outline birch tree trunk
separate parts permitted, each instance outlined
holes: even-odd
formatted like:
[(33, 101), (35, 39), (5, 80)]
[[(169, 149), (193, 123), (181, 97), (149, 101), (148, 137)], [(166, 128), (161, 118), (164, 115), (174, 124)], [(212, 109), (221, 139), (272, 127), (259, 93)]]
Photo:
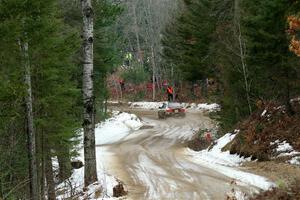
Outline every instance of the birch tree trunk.
[(37, 175), (37, 171), (36, 152), (36, 140), (33, 121), (32, 91), (31, 82), (31, 70), (28, 51), (28, 43), (26, 42), (22, 42), (20, 41), (21, 52), (23, 56), (24, 62), (24, 81), (26, 88), (26, 95), (25, 99), (26, 109), (26, 123), (27, 127), (28, 143), (28, 150), (29, 164), (30, 186), (30, 195), (32, 200), (38, 200), (39, 198), (38, 173)]
[(85, 187), (97, 181), (96, 159), (95, 146), (95, 99), (93, 89), (93, 34), (93, 19), (94, 15), (91, 0), (81, 0), (82, 13), (83, 17), (83, 88), (82, 86), (83, 93), (83, 97), (84, 111), (83, 115), (84, 119), (83, 123), (84, 135), (84, 152), (85, 164), (84, 177)]

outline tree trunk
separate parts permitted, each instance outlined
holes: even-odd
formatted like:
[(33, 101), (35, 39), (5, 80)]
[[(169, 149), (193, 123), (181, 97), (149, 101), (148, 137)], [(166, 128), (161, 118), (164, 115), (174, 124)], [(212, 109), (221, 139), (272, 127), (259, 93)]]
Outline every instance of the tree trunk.
[(173, 88), (173, 96), (172, 100), (174, 103), (176, 94), (177, 91), (175, 89), (175, 83), (174, 72), (174, 68), (172, 64), (171, 71), (171, 77)]
[(207, 78), (203, 78), (205, 79), (201, 80), (201, 93), (202, 97), (207, 98), (208, 96), (208, 89)]
[(134, 30), (137, 43), (137, 58), (139, 63), (143, 64), (143, 61), (140, 42), (139, 32), (139, 28), (137, 20), (136, 9), (136, 5), (134, 4), (132, 4), (132, 6), (134, 17)]
[(106, 95), (105, 99), (104, 110), (105, 117), (107, 116), (108, 104), (107, 106), (108, 102), (107, 103), (108, 100), (108, 96)]
[(37, 172), (36, 151), (36, 140), (33, 121), (33, 109), (31, 80), (31, 70), (28, 51), (28, 43), (26, 42), (20, 42), (21, 48), (22, 53), (24, 61), (24, 70), (25, 72), (24, 77), (24, 81), (26, 88), (26, 95), (25, 99), (26, 109), (26, 123), (27, 127), (28, 143), (28, 150), (29, 164), (30, 186), (30, 195), (32, 200), (38, 200), (39, 198), (39, 194), (38, 177)]
[(95, 102), (93, 88), (93, 33), (93, 19), (94, 15), (91, 0), (81, 0), (82, 13), (83, 17), (83, 85), (82, 89), (83, 93), (83, 99), (84, 109), (83, 113), (84, 145), (84, 150), (85, 166), (84, 177), (85, 187), (97, 181), (96, 159), (95, 146)]
[(289, 69), (286, 68), (285, 71), (286, 78), (285, 82), (286, 88), (285, 92), (284, 97), (285, 104), (288, 115), (290, 115), (290, 116), (295, 114), (295, 110), (294, 112), (292, 105), (291, 104), (290, 86), (289, 79)]
[[(36, 129), (36, 134), (37, 138), (40, 138), (39, 142), (37, 144), (37, 155), (41, 155), (40, 158), (37, 159), (37, 162), (40, 163), (40, 167), (41, 166), (39, 170), (38, 176), (40, 180), (40, 198), (41, 200), (45, 200), (46, 199), (45, 192), (45, 182), (46, 178), (45, 177), (46, 173), (45, 170), (45, 137), (43, 129), (42, 128), (39, 132), (37, 128)], [(39, 136), (38, 132), (39, 133), (40, 131), (40, 136)], [(39, 143), (41, 144), (38, 144)]]
[(153, 86), (153, 94), (152, 98), (153, 96), (153, 101), (155, 101), (156, 97), (156, 84), (155, 86), (156, 80), (156, 75), (155, 77), (156, 68), (155, 64), (154, 51), (153, 46), (151, 46), (151, 54), (152, 70), (153, 72), (152, 77), (153, 81), (152, 86), (153, 84), (152, 88)]
[(61, 152), (62, 150), (59, 151), (57, 155), (59, 167), (59, 172), (58, 177), (59, 175), (59, 181), (62, 182), (70, 177), (72, 172), (71, 171), (72, 169), (70, 160), (69, 149), (65, 150), (63, 151), (65, 152)]
[(49, 146), (48, 145), (45, 147), (46, 155), (45, 161), (46, 173), (47, 190), (48, 200), (56, 200), (55, 187), (52, 164), (51, 155)]
[(239, 48), (240, 57), (242, 68), (243, 75), (245, 87), (246, 96), (249, 112), (249, 114), (252, 114), (252, 110), (250, 98), (250, 86), (248, 78), (248, 71), (247, 66), (245, 60), (245, 44), (243, 40), (241, 29), (240, 18), (240, 10), (239, 1), (241, 0), (235, 0), (235, 14), (234, 12), (235, 18), (235, 25), (237, 30), (237, 36)]

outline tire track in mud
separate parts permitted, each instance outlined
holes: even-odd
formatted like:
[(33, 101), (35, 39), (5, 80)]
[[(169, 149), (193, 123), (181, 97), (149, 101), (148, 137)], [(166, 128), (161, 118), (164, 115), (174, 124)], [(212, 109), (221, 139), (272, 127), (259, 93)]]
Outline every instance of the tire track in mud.
[[(184, 156), (185, 142), (192, 138), (194, 132), (200, 128), (211, 128), (215, 125), (209, 118), (200, 113), (187, 113), (186, 118), (177, 119), (169, 118), (165, 120), (157, 120), (155, 111), (134, 111), (140, 117), (148, 124), (152, 124), (153, 128), (140, 130), (134, 132), (130, 135), (117, 143), (109, 145), (109, 151), (114, 153), (114, 155), (107, 164), (111, 168), (107, 171), (124, 181), (129, 193), (127, 199), (154, 199), (161, 199), (165, 200), (170, 199), (177, 199), (181, 200), (190, 199), (214, 199), (226, 199), (226, 192), (230, 192), (233, 187), (231, 184), (231, 179), (209, 168), (193, 163)], [(234, 186), (240, 190), (249, 193), (256, 189), (248, 186)]]

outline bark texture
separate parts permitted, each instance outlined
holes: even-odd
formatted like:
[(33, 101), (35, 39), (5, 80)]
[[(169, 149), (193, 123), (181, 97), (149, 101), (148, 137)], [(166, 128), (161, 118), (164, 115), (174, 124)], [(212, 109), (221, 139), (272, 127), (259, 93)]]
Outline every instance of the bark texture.
[(156, 68), (154, 54), (154, 49), (152, 45), (151, 48), (151, 55), (152, 71), (152, 78), (153, 84), (152, 82), (153, 86), (151, 87), (153, 87), (152, 94), (153, 101), (155, 101), (156, 95)]
[(59, 175), (59, 181), (62, 182), (69, 178), (71, 176), (72, 172), (71, 170), (72, 170), (69, 151), (68, 147), (65, 151), (61, 152), (62, 151), (60, 148), (60, 152), (57, 155), (59, 167), (59, 172), (58, 177)]
[(30, 189), (31, 199), (34, 200), (38, 200), (39, 198), (38, 176), (37, 172), (36, 151), (36, 141), (33, 120), (32, 96), (31, 77), (31, 70), (28, 49), (28, 43), (26, 42), (20, 42), (21, 50), (23, 56), (24, 68), (24, 81), (26, 88), (26, 95), (25, 99), (26, 109), (26, 123), (28, 138), (28, 149), (29, 165), (30, 185)]
[(45, 160), (46, 174), (47, 190), (48, 200), (56, 200), (55, 187), (54, 179), (53, 174), (53, 172), (52, 163), (50, 150), (47, 145), (46, 150), (46, 158)]
[(84, 146), (85, 168), (85, 176), (84, 174), (85, 187), (97, 181), (96, 161), (95, 148), (95, 101), (93, 91), (93, 39), (93, 17), (94, 15), (91, 0), (81, 0), (82, 13), (83, 17), (83, 84), (82, 91), (83, 89), (84, 117), (83, 121), (84, 135)]
[(136, 5), (132, 4), (132, 8), (134, 17), (133, 16), (134, 20), (134, 30), (136, 38), (137, 44), (137, 57), (139, 62), (143, 64), (143, 60), (141, 50), (140, 40), (139, 33), (139, 28), (137, 20), (136, 7)]

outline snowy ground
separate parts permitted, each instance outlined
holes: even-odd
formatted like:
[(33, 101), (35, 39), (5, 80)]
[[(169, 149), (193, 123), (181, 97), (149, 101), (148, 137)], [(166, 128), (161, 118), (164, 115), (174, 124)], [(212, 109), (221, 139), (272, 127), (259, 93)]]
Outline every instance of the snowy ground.
[[(195, 152), (188, 149), (181, 145), (184, 141), (190, 140), (197, 129), (202, 128), (211, 128), (209, 125), (209, 120), (204, 114), (192, 112), (187, 114), (186, 118), (180, 119), (172, 118), (164, 120), (157, 119), (155, 110), (149, 111), (141, 111), (137, 111), (143, 117), (143, 121), (152, 125), (151, 129), (143, 129), (131, 134), (118, 143), (113, 144), (111, 149), (122, 158), (121, 167), (115, 171), (128, 171), (127, 176), (122, 177), (118, 176), (123, 180), (128, 179), (129, 196), (135, 197), (131, 199), (221, 199), (226, 198), (226, 195), (235, 197), (239, 200), (246, 199), (245, 194), (251, 194), (273, 187), (275, 184), (260, 176), (253, 174), (244, 172), (238, 168), (241, 163), (250, 159), (241, 158), (237, 155), (230, 155), (229, 152), (221, 152), (221, 148), (231, 141), (235, 136), (234, 134), (228, 134), (218, 140), (216, 145), (210, 150), (206, 150), (199, 152)], [(154, 107), (150, 108), (149, 104), (146, 104), (150, 110)], [(137, 191), (141, 186), (144, 187)], [(153, 119), (149, 113), (152, 113)], [(230, 190), (234, 188), (234, 191)]]
[(293, 158), (286, 162), (295, 165), (300, 165), (300, 152), (294, 150), (293, 148), (288, 142), (284, 141), (281, 142), (278, 140), (275, 141), (270, 143), (270, 147), (271, 146), (277, 147), (274, 149), (274, 153), (275, 153), (278, 155), (274, 158), (279, 157), (283, 157), (288, 156)]
[(263, 177), (245, 172), (242, 171), (237, 168), (243, 162), (252, 160), (249, 158), (245, 158), (238, 155), (233, 155), (228, 152), (230, 151), (222, 152), (221, 150), (224, 146), (234, 139), (234, 137), (237, 135), (228, 133), (216, 141), (216, 144), (210, 149), (203, 150), (199, 152), (197, 152), (187, 149), (185, 154), (188, 155), (192, 161), (194, 161), (200, 164), (215, 170), (227, 176), (236, 180), (237, 184), (246, 184), (255, 186), (263, 190), (267, 190), (276, 185)]
[[(188, 103), (180, 103), (182, 106), (188, 110), (196, 110), (207, 111), (212, 112), (220, 110), (220, 105), (216, 104), (217, 103), (209, 104), (205, 104), (207, 103), (202, 104)], [(128, 103), (131, 108), (151, 109), (157, 109), (165, 102), (130, 102)]]
[[(112, 198), (113, 194), (113, 187), (118, 184), (118, 180), (114, 177), (107, 173), (107, 168), (110, 166), (106, 166), (108, 159), (112, 156), (112, 152), (107, 151), (107, 147), (102, 146), (107, 145), (121, 140), (125, 137), (129, 135), (132, 130), (138, 130), (143, 124), (137, 117), (136, 115), (125, 113), (113, 112), (113, 117), (109, 119), (102, 123), (96, 125), (95, 133), (96, 141), (97, 172), (98, 178), (98, 182), (88, 187), (87, 191), (83, 192), (84, 182), (84, 167), (74, 170), (72, 176), (65, 182), (60, 184), (57, 188), (59, 194), (57, 199), (65, 199), (71, 196), (71, 197), (78, 196), (78, 199), (116, 199)], [(81, 143), (77, 146), (79, 155), (74, 160), (84, 161), (83, 144), (83, 136), (81, 131), (80, 141), (81, 139)]]
[[(182, 142), (191, 139), (193, 134), (199, 127), (208, 128), (210, 123), (209, 119), (196, 113), (191, 113), (183, 119), (169, 119), (160, 121), (155, 118), (144, 118), (145, 122), (152, 125), (153, 129), (147, 129), (139, 130), (144, 124), (137, 116), (133, 114), (114, 112), (112, 117), (104, 122), (96, 126), (96, 143), (97, 169), (99, 182), (92, 185), (83, 193), (84, 179), (84, 168), (74, 170), (71, 178), (67, 181), (59, 185), (58, 199), (64, 199), (79, 194), (79, 199), (113, 199), (113, 187), (118, 184), (118, 180), (109, 173), (115, 174), (110, 169), (111, 157), (121, 157), (125, 159), (125, 163), (121, 163), (121, 171), (128, 170), (133, 181), (131, 192), (135, 192), (137, 186), (143, 185), (146, 189), (145, 194), (140, 194), (138, 191), (136, 195), (147, 195), (143, 199), (158, 197), (154, 199), (162, 199), (163, 195), (166, 199), (191, 199), (200, 199), (197, 197), (202, 197), (205, 199), (214, 199), (215, 195), (221, 195), (231, 187), (229, 184), (230, 180), (234, 180), (240, 189), (247, 188), (253, 188), (255, 193), (259, 189), (267, 190), (275, 184), (260, 176), (244, 172), (238, 169), (239, 165), (243, 162), (250, 159), (241, 158), (237, 155), (230, 155), (229, 152), (221, 152), (221, 148), (223, 147), (235, 137), (235, 134), (227, 134), (218, 140), (216, 144), (212, 149), (199, 152), (192, 151), (182, 146)], [(189, 104), (184, 107), (200, 111), (206, 110), (213, 111), (220, 108), (217, 104)], [(158, 108), (161, 104), (152, 102), (138, 102), (130, 104), (131, 106), (150, 110)], [(244, 193), (240, 190), (236, 190), (231, 193), (240, 200), (244, 199)], [(82, 141), (78, 147), (79, 151), (79, 155), (76, 159), (84, 161)], [(215, 193), (214, 189), (224, 192)], [(152, 111), (155, 117), (156, 112)], [(184, 152), (182, 158), (181, 155), (182, 151)], [(83, 140), (81, 132), (81, 141)], [(118, 177), (124, 180), (124, 177)]]
[(121, 140), (130, 134), (131, 131), (137, 130), (143, 126), (143, 124), (137, 116), (133, 114), (123, 113), (119, 113), (118, 111), (114, 111), (116, 112), (113, 112), (113, 117), (108, 119), (103, 123), (96, 125), (95, 133), (96, 141), (96, 145), (113, 144), (111, 143), (117, 142)]

